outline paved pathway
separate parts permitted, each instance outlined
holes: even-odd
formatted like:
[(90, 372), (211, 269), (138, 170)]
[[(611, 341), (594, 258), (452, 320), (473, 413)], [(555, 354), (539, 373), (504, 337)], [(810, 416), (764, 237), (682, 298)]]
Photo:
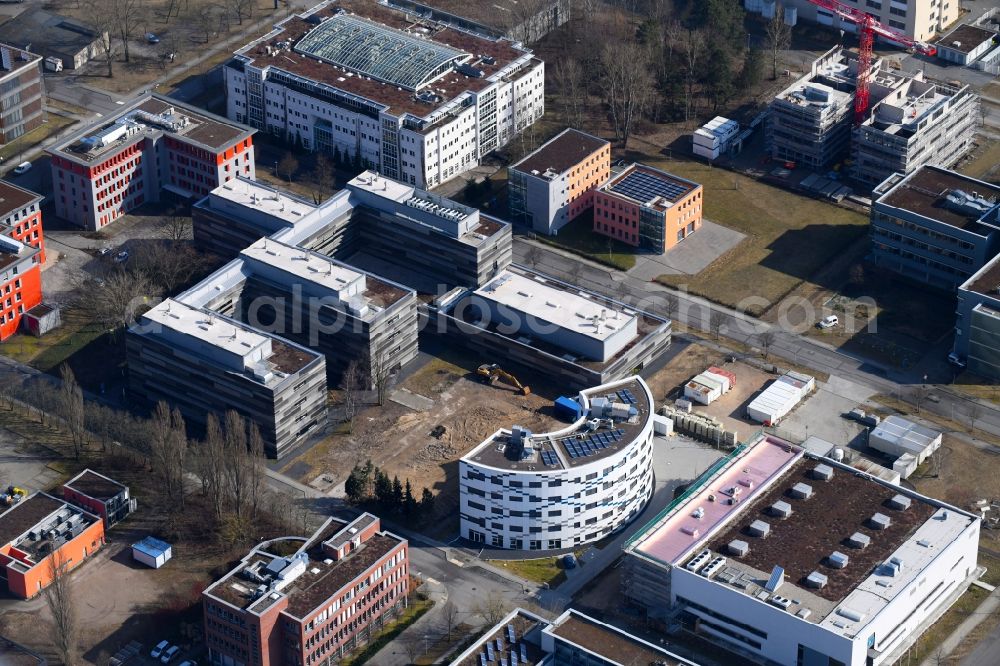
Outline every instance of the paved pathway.
[[(952, 653), (970, 632), (988, 617), (1000, 611), (1000, 591), (996, 590), (981, 603), (979, 607), (964, 620), (942, 643), (938, 650), (923, 661), (919, 666), (935, 666), (940, 663), (938, 655), (946, 657)], [(961, 662), (962, 666), (996, 666), (1000, 661), (1000, 627), (979, 645), (980, 646)]]

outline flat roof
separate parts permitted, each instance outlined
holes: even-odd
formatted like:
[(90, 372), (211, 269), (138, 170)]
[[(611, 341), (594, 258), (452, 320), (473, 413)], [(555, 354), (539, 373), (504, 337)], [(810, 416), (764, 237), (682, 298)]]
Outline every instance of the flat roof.
[(553, 177), (562, 174), (574, 167), (594, 153), (610, 145), (608, 141), (573, 128), (567, 128), (509, 168), (529, 174), (548, 177), (549, 172), (554, 172)]
[[(227, 66), (241, 68), (240, 59), (246, 59), (257, 67), (270, 67), (362, 98), (397, 115), (408, 113), (418, 118), (428, 117), (464, 92), (482, 90), (502, 75), (519, 59), (531, 57), (530, 51), (506, 39), (489, 39), (393, 8), (372, 0), (331, 0), (305, 12), (285, 19), (267, 34), (237, 51), (237, 60)], [(414, 39), (421, 40), (426, 54), (441, 53), (430, 60), (444, 68), (444, 74), (434, 78), (421, 67), (417, 67), (404, 77), (407, 87), (430, 76), (434, 83), (427, 97), (419, 97), (413, 89), (392, 83), (399, 74), (386, 66), (392, 59), (391, 54), (377, 53), (369, 61), (358, 57), (366, 49), (354, 46), (335, 58), (324, 60), (317, 57), (292, 57), (286, 52), (289, 45), (297, 52), (299, 44), (306, 39), (306, 48), (313, 49), (307, 36), (319, 26), (335, 17), (340, 10), (369, 25), (362, 32), (379, 31), (379, 40), (389, 40), (405, 46), (414, 44)], [(451, 67), (444, 57), (445, 53), (472, 54), (463, 62), (469, 69)], [(387, 79), (370, 76), (375, 70)]]
[(612, 663), (622, 666), (648, 666), (655, 664), (666, 666), (687, 666), (693, 663), (634, 636), (614, 626), (600, 622), (571, 608), (559, 618), (545, 631), (554, 635), (559, 639), (597, 655)]
[[(934, 42), (938, 46), (962, 53), (968, 54), (983, 43), (991, 40), (997, 36), (997, 32), (968, 24), (962, 24)], [(959, 42), (958, 46), (954, 42)]]
[(20, 47), (7, 43), (0, 42), (0, 51), (7, 51), (7, 55), (0, 63), (0, 80), (23, 69), (36, 65), (41, 60), (40, 56)]
[[(1000, 197), (1000, 188), (989, 183), (935, 166), (924, 166), (902, 178), (897, 174), (886, 183), (885, 193), (876, 200), (875, 205), (884, 205), (908, 211), (944, 224), (982, 235), (986, 235), (997, 230), (996, 218)], [(972, 205), (962, 208), (948, 201), (949, 194), (956, 194), (957, 190), (969, 195), (973, 193), (991, 203), (984, 212), (982, 205)], [(985, 218), (993, 214), (994, 222), (987, 222)]]
[(508, 31), (525, 21), (530, 22), (534, 15), (554, 4), (555, 0), (493, 0), (489, 3), (479, 2), (470, 2), (466, 0), (415, 0), (420, 4), (499, 31)]
[(555, 287), (522, 274), (505, 270), (473, 293), (477, 296), (525, 314), (536, 319), (596, 340), (605, 340), (631, 325), (637, 317), (636, 312), (628, 309), (616, 309), (609, 307), (607, 303), (597, 302), (576, 293)]
[(244, 570), (260, 561), (264, 566), (282, 558), (265, 551), (253, 551), (233, 570), (206, 590), (206, 594), (242, 609), (260, 613), (282, 597), (287, 597), (288, 603), (283, 613), (300, 620), (313, 612), (405, 541), (401, 538), (384, 531), (371, 536), (343, 558), (333, 561), (323, 549), (321, 544), (349, 524), (343, 520), (331, 519), (312, 535), (304, 545), (307, 558), (304, 571), (279, 591), (255, 598), (254, 591), (259, 583), (241, 575)]
[(69, 488), (89, 497), (105, 501), (111, 499), (127, 490), (126, 486), (92, 470), (86, 469), (69, 481), (65, 483), (64, 487)]
[[(500, 666), (502, 657), (507, 664), (511, 664), (510, 653), (512, 649), (517, 653), (519, 665), (536, 666), (544, 662), (549, 655), (541, 648), (540, 630), (550, 625), (545, 619), (518, 607), (502, 619), (454, 660), (450, 662), (450, 666), (495, 666)], [(515, 641), (510, 642), (511, 630)], [(498, 649), (497, 645), (503, 645), (503, 650)], [(495, 658), (489, 659), (490, 653)]]
[(960, 288), (975, 293), (995, 299), (1000, 300), (1000, 254), (987, 263), (967, 280)]
[(137, 550), (154, 558), (164, 554), (171, 549), (170, 544), (161, 540), (155, 538), (150, 535), (137, 542), (132, 545), (133, 549)]
[(141, 98), (113, 115), (104, 117), (49, 148), (47, 152), (79, 163), (88, 164), (95, 160), (148, 137), (167, 134), (185, 142), (192, 143), (212, 151), (218, 151), (229, 147), (255, 133), (255, 129), (218, 116), (168, 97), (153, 93)]
[(210, 192), (209, 199), (218, 198), (248, 208), (261, 211), (269, 215), (289, 222), (293, 224), (318, 207), (313, 203), (287, 192), (258, 181), (251, 181), (241, 176), (222, 184)]
[(632, 164), (599, 188), (601, 191), (613, 193), (641, 204), (648, 204), (663, 208), (668, 208), (701, 186), (693, 182), (654, 168), (639, 164)]
[[(567, 470), (601, 460), (631, 445), (652, 419), (655, 405), (648, 387), (640, 377), (635, 376), (582, 391), (578, 400), (584, 407), (584, 416), (560, 429), (545, 433), (530, 433), (530, 446), (526, 446), (524, 455), (520, 455), (520, 448), (512, 444), (512, 430), (500, 429), (461, 459), (473, 464), (525, 473), (530, 472), (547, 473), (560, 470)], [(635, 408), (635, 415), (629, 418), (615, 418), (613, 426), (602, 425), (593, 430), (587, 423), (589, 416), (587, 408), (593, 399), (604, 397), (615, 403), (624, 403)]]
[(65, 56), (71, 56), (85, 49), (97, 40), (97, 34), (92, 28), (75, 19), (46, 11), (40, 8), (31, 7), (0, 25), (0, 41), (21, 48), (29, 48), (36, 46), (45, 53), (54, 53)]
[[(760, 493), (778, 478), (803, 455), (802, 450), (782, 440), (768, 436), (753, 445), (740, 449), (707, 472), (708, 476), (695, 492), (680, 504), (674, 505), (676, 510), (664, 512), (635, 542), (634, 550), (663, 563), (671, 565), (677, 564), (708, 534), (718, 529), (738, 514), (748, 501)], [(700, 518), (692, 515), (696, 507), (704, 511)], [(729, 503), (734, 497), (738, 502)]]
[(237, 356), (245, 357), (269, 343), (269, 338), (238, 322), (232, 321), (172, 299), (167, 299), (143, 314), (144, 318), (189, 337)]
[(0, 180), (0, 218), (4, 218), (14, 213), (19, 211), (33, 203), (41, 200), (44, 196), (16, 185), (5, 180)]
[(44, 493), (39, 492), (27, 497), (0, 514), (0, 545), (6, 545), (11, 543), (48, 517), (68, 504)]
[(364, 291), (365, 285), (365, 274), (311, 251), (289, 245), (264, 237), (243, 250), (240, 255), (274, 267), (300, 281), (312, 283), (343, 301)]
[(871, 435), (886, 440), (891, 440), (897, 445), (913, 453), (920, 453), (927, 449), (936, 440), (941, 439), (942, 433), (938, 432), (897, 415), (892, 415), (880, 421), (878, 425), (872, 430)]

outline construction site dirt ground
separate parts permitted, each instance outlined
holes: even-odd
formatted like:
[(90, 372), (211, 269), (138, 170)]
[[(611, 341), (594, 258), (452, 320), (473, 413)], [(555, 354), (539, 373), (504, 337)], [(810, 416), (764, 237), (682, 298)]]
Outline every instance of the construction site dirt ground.
[(724, 424), (727, 431), (735, 431), (741, 440), (760, 426), (745, 419), (746, 406), (774, 376), (740, 362), (727, 362), (727, 357), (722, 353), (703, 345), (692, 343), (647, 380), (658, 402), (683, 397), (683, 385), (693, 377), (713, 366), (722, 368), (735, 374), (737, 379), (736, 384), (731, 390), (708, 406), (694, 403), (693, 411), (714, 417)]
[[(536, 432), (545, 432), (562, 423), (553, 416), (553, 400), (560, 395), (576, 396), (576, 392), (546, 383), (544, 377), (517, 372), (517, 377), (533, 391), (527, 397), (501, 381), (491, 386), (479, 381), (474, 369), (486, 361), (502, 363), (502, 359), (485, 359), (450, 350), (435, 350), (436, 356), (422, 353), (404, 379), (389, 392), (389, 398), (383, 407), (370, 405), (355, 417), (353, 431), (335, 433), (282, 465), (282, 472), (322, 492), (337, 492), (355, 464), (362, 464), (369, 459), (391, 477), (396, 476), (403, 482), (409, 479), (418, 498), (423, 487), (431, 489), (436, 496), (434, 519), (428, 521), (432, 535), (441, 538), (457, 533), (458, 459), (499, 429), (520, 425)], [(401, 390), (410, 393), (399, 398), (412, 405), (427, 405), (426, 409), (415, 409), (393, 401), (392, 396)], [(430, 434), (438, 425), (446, 429), (439, 439)]]

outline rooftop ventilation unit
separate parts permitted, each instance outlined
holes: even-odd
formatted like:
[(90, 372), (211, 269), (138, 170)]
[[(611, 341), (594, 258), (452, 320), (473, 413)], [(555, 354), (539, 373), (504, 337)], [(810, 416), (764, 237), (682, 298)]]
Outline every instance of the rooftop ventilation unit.
[(767, 522), (760, 520), (755, 520), (748, 526), (748, 531), (751, 536), (760, 537), (764, 537), (768, 535), (770, 531), (770, 526)]
[(886, 530), (891, 524), (891, 519), (883, 513), (875, 513), (869, 520), (870, 525), (877, 530)]
[(742, 540), (731, 540), (727, 546), (728, 553), (738, 557), (746, 556), (749, 552), (749, 546), (747, 542)]
[(849, 546), (858, 549), (865, 549), (871, 542), (871, 537), (860, 532), (856, 532), (850, 536), (847, 541)]
[(692, 571), (696, 571), (708, 561), (711, 557), (711, 550), (705, 549), (700, 552), (685, 565), (685, 569)]
[(700, 575), (706, 578), (710, 578), (722, 568), (726, 563), (726, 558), (722, 556), (717, 556), (706, 566), (700, 571)]
[(843, 569), (848, 565), (849, 557), (845, 554), (838, 551), (835, 551), (829, 555), (827, 559), (830, 566), (837, 569)]
[(901, 494), (897, 494), (888, 501), (888, 505), (891, 509), (902, 511), (908, 509), (911, 505), (911, 499)]
[(778, 595), (773, 595), (768, 601), (770, 604), (783, 609), (783, 610), (787, 610), (791, 605), (791, 600), (785, 597)]
[(806, 578), (805, 582), (808, 587), (819, 589), (823, 588), (828, 584), (828, 580), (827, 576), (817, 571), (812, 571)]
[(830, 481), (833, 477), (833, 470), (829, 465), (823, 464), (818, 465), (812, 470), (811, 475), (814, 479), (825, 481)]
[(792, 513), (792, 508), (790, 504), (784, 501), (776, 501), (768, 508), (771, 515), (782, 518), (788, 518)]
[(793, 487), (789, 489), (789, 495), (794, 498), (799, 499), (807, 499), (811, 497), (813, 493), (813, 489), (810, 485), (803, 483), (796, 483)]

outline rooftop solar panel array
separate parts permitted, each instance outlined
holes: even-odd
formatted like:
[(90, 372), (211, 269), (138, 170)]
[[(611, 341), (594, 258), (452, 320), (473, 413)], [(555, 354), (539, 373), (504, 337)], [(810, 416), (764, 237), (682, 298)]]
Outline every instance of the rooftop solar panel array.
[(618, 443), (624, 434), (624, 430), (619, 429), (609, 431), (597, 432), (586, 435), (583, 439), (567, 439), (562, 442), (564, 448), (571, 459), (591, 456)]
[(558, 466), (559, 463), (557, 455), (551, 451), (541, 451), (541, 457), (543, 464), (550, 466)]
[(339, 14), (328, 19), (306, 34), (295, 46), (295, 51), (316, 57), (366, 76), (411, 90), (417, 90), (422, 84), (448, 70), (468, 54), (450, 47), (347, 14)]
[(617, 396), (622, 402), (626, 404), (633, 405), (637, 403), (637, 400), (634, 394), (631, 390), (626, 389), (621, 391), (617, 392)]
[(677, 200), (690, 191), (691, 187), (638, 170), (632, 170), (621, 179), (607, 188), (611, 191), (642, 202), (648, 202), (657, 197), (662, 197), (672, 202)]

